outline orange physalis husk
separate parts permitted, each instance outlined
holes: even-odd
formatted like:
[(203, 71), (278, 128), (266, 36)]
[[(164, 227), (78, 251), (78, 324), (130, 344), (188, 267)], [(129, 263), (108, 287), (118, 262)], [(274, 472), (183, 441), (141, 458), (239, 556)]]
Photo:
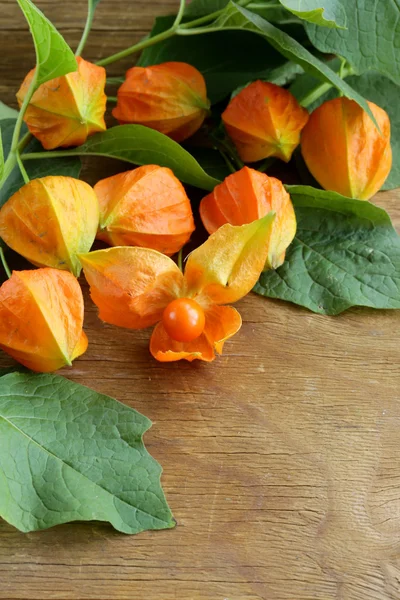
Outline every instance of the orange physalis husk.
[(274, 84), (258, 80), (252, 83), (239, 92), (230, 102), (227, 108), (221, 115), (227, 132), (234, 143), (241, 159), (245, 162), (254, 162), (270, 157), (276, 157), (288, 163), (300, 140), (300, 133), (308, 119), (308, 112), (300, 106), (296, 99), (289, 91)]
[[(85, 275), (90, 285), (91, 297), (99, 309), (99, 316), (104, 321), (115, 325), (136, 329), (145, 328), (157, 324), (151, 338), (150, 351), (157, 360), (167, 362), (183, 359), (190, 361), (198, 359), (210, 362), (215, 358), (215, 352), (221, 353), (224, 342), (238, 331), (241, 325), (240, 315), (234, 308), (220, 305), (237, 301), (251, 291), (261, 272), (267, 256), (267, 241), (274, 218), (274, 212), (250, 224), (237, 227), (226, 224), (208, 238), (206, 242), (189, 255), (184, 275), (170, 258), (154, 250), (137, 247), (117, 247), (93, 252), (80, 256)], [(178, 299), (190, 300), (190, 304), (196, 308), (199, 315), (204, 312), (204, 330), (200, 333), (196, 329), (197, 337), (188, 341), (173, 339), (167, 332), (165, 317), (171, 313), (170, 306)]]
[(180, 62), (169, 62), (147, 67), (133, 67), (126, 73), (126, 79), (118, 91), (118, 102), (111, 114), (122, 124), (132, 123), (146, 126), (167, 135), (176, 141), (181, 142), (195, 133), (201, 126), (208, 112), (210, 105), (207, 95), (205, 82), (201, 73), (194, 67), (188, 64)]
[(286, 250), (294, 238), (296, 231), (296, 219), (294, 209), (290, 198), (281, 181), (251, 168), (245, 167), (230, 175), (200, 202), (200, 216), (207, 231), (211, 234), (224, 224), (240, 225), (249, 223), (266, 215), (271, 211), (275, 212), (275, 219), (270, 230), (270, 236), (267, 241), (268, 253), (264, 269), (276, 269), (284, 262)]
[(82, 268), (76, 254), (89, 251), (95, 238), (99, 221), (99, 206), (97, 197), (92, 187), (81, 180), (62, 176), (48, 176), (43, 178), (32, 180), (13, 195), (0, 210), (0, 236), (7, 245), (37, 266), (44, 266), (71, 271), (74, 275), (78, 276)]
[[(106, 72), (104, 68), (96, 65), (77, 57), (78, 70), (40, 85), (33, 95), (24, 116), (24, 120), (30, 131), (42, 144), (45, 149), (82, 145), (91, 134), (107, 129), (104, 119), (107, 98), (104, 91), (106, 80)], [(31, 70), (26, 77), (17, 94), (17, 100), (21, 107), (35, 71)]]
[(66, 365), (71, 365), (73, 360), (85, 352), (88, 344), (87, 338), (82, 329), (84, 309), (83, 298), (80, 286), (72, 274), (55, 269), (46, 268), (28, 271), (14, 271), (10, 279), (5, 281), (0, 288), (0, 347), (17, 361), (30, 369), (40, 372), (52, 372)]
[(386, 111), (371, 102), (368, 104), (378, 124), (380, 132), (370, 117), (356, 102), (344, 97), (340, 97), (325, 102), (312, 113), (308, 122), (302, 133), (301, 152), (309, 170), (324, 189), (335, 191), (347, 197), (368, 200), (380, 189), (390, 172), (392, 164), (392, 152), (390, 144), (390, 121)]
[(148, 165), (98, 181), (94, 188), (100, 203), (100, 224), (97, 237), (113, 246), (141, 246), (154, 249), (168, 255), (176, 253), (186, 244), (195, 228), (191, 206), (183, 186), (170, 169), (153, 165)]

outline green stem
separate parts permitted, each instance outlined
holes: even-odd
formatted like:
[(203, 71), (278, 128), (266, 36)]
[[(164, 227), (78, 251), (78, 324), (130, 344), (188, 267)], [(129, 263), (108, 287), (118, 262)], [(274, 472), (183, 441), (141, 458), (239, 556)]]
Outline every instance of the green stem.
[(21, 154), (25, 148), (31, 140), (33, 136), (32, 135), (30, 132), (27, 132), (21, 139), (18, 144), (18, 150)]
[(132, 54), (140, 51), (169, 38), (176, 34), (172, 28), (155, 36), (150, 38), (148, 37), (134, 45), (118, 53), (112, 55), (107, 58), (100, 60), (96, 64), (100, 66), (105, 66), (124, 58)]
[(237, 170), (231, 161), (228, 156), (224, 151), (220, 149), (219, 151), (222, 157), (227, 165), (229, 169), (232, 174), (237, 172)]
[(18, 115), (13, 134), (10, 151), (4, 166), (3, 175), (0, 180), (0, 189), (7, 179), (16, 165), (18, 164), (18, 159), (17, 155), (20, 144), (26, 144), (29, 140), (25, 134), (22, 140), (19, 139), (24, 115), (35, 90), (37, 81), (37, 69), (32, 79)]
[(21, 157), (21, 156), (18, 150), (16, 152), (17, 165), (18, 164), (21, 174), (24, 180), (25, 184), (29, 183), (30, 180), (25, 168), (22, 162)]
[(81, 156), (83, 153), (72, 150), (64, 150), (66, 151), (60, 150), (62, 151), (48, 151), (44, 152), (26, 153), (21, 155), (22, 161), (29, 160), (43, 159), (50, 158), (55, 158), (75, 156)]
[(88, 6), (87, 17), (84, 30), (80, 41), (77, 49), (74, 56), (80, 56), (83, 50), (90, 32), (93, 20), (94, 12), (92, 9), (92, 5), (91, 0), (88, 0)]
[[(191, 35), (199, 34), (207, 32), (206, 28), (200, 28), (197, 30), (191, 29), (206, 23), (211, 22), (225, 12), (225, 9), (221, 9), (203, 17), (194, 20), (187, 23), (181, 24), (181, 20), (184, 15), (184, 2), (181, 1), (180, 8), (176, 18), (171, 28), (152, 37), (147, 37), (136, 44), (126, 49), (99, 61), (96, 64), (100, 66), (106, 66), (130, 55), (141, 51), (158, 43), (166, 40), (178, 34), (185, 35), (181, 32), (191, 30)], [(238, 3), (241, 7), (249, 4), (251, 0), (239, 0)]]
[(113, 103), (117, 103), (118, 100), (117, 97), (113, 96), (107, 96), (107, 102)]
[(4, 269), (4, 270), (6, 273), (8, 278), (12, 277), (11, 276), (11, 271), (9, 267), (5, 258), (4, 251), (2, 247), (0, 245), (0, 260)]
[(107, 77), (106, 80), (106, 84), (109, 85), (120, 85), (124, 82), (124, 78), (122, 77)]
[(180, 24), (182, 20), (185, 8), (186, 2), (186, 0), (180, 0), (180, 5), (179, 10), (177, 14), (174, 22), (172, 26), (172, 29), (176, 29)]
[(274, 163), (276, 159), (273, 157), (268, 157), (263, 161), (257, 169), (260, 172), (265, 173), (266, 170)]
[[(308, 92), (303, 98), (299, 100), (300, 105), (306, 108), (313, 104), (317, 100), (331, 89), (335, 85), (325, 82), (320, 84)], [(341, 78), (343, 79), (353, 74), (353, 70), (351, 66), (348, 65), (341, 68)]]

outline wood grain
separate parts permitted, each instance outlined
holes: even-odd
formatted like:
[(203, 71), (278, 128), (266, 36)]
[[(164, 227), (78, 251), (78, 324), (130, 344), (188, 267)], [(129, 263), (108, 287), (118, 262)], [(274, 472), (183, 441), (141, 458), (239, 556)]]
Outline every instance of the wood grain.
[[(142, 534), (134, 537), (122, 536), (106, 525), (91, 523), (62, 525), (51, 530), (23, 535), (2, 521), (0, 525), (0, 599), (15, 600), (77, 599), (156, 600), (394, 600), (400, 599), (400, 443), (399, 312), (355, 309), (335, 318), (316, 315), (295, 306), (251, 295), (237, 305), (245, 321), (241, 332), (226, 344), (226, 354), (212, 364), (158, 364), (148, 353), (149, 331), (131, 332), (101, 324), (86, 293), (86, 329), (90, 342), (88, 352), (62, 375), (113, 396), (146, 414), (155, 424), (145, 438), (149, 450), (164, 466), (163, 484), (178, 524), (175, 530)], [(102, 0), (85, 55), (92, 60), (126, 47), (146, 33), (155, 14), (168, 13), (177, 7), (177, 1), (152, 2), (128, 0)], [(33, 61), (31, 40), (14, 1), (0, 0), (1, 99), (13, 104), (15, 90)], [(72, 44), (77, 44), (87, 4), (82, 0), (72, 3), (40, 0), (36, 1)], [(400, 193), (388, 192), (375, 198), (400, 228)], [(104, 164), (92, 161), (88, 175), (91, 180), (104, 174)], [(129, 61), (113, 67), (112, 73), (122, 73)]]

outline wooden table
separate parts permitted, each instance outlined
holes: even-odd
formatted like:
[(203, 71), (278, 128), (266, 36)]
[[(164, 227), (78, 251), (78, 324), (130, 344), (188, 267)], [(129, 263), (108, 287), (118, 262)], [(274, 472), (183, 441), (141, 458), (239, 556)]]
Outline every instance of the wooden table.
[[(1, 521), (0, 526), (0, 599), (252, 600), (394, 600), (400, 598), (400, 442), (399, 313), (356, 309), (335, 318), (316, 315), (296, 306), (251, 295), (237, 305), (245, 321), (240, 334), (226, 344), (225, 355), (210, 365), (198, 363), (158, 364), (148, 353), (149, 331), (125, 331), (101, 324), (88, 297), (85, 327), (91, 342), (87, 353), (62, 375), (115, 397), (149, 416), (155, 424), (146, 437), (147, 448), (164, 466), (163, 484), (178, 524), (175, 530), (145, 533), (132, 537), (119, 534), (106, 524), (70, 524), (42, 532), (23, 534)], [(124, 48), (141, 38), (150, 28), (154, 15), (176, 10), (177, 1), (102, 0), (84, 56), (93, 60)], [(14, 94), (33, 61), (31, 38), (14, 0), (0, 0), (0, 99), (15, 106)], [(86, 1), (64, 2), (36, 0), (74, 48), (79, 39), (85, 17)], [(400, 224), (399, 193), (381, 193), (375, 200)], [(93, 161), (87, 174), (90, 182), (104, 174), (105, 163)], [(130, 59), (109, 69), (117, 75), (130, 65)]]

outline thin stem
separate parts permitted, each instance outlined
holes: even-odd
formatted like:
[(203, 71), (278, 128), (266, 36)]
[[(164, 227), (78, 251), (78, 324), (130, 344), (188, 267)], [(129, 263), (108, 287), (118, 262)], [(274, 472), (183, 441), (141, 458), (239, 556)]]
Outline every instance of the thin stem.
[(0, 245), (0, 260), (7, 276), (9, 279), (11, 276), (11, 271), (9, 267), (5, 258), (4, 251), (2, 247)]
[(180, 0), (180, 5), (179, 10), (177, 14), (174, 22), (172, 26), (172, 29), (176, 29), (180, 24), (182, 20), (185, 8), (186, 2), (186, 0)]
[(118, 100), (117, 97), (113, 96), (107, 96), (107, 102), (113, 103), (117, 103)]
[(263, 161), (257, 169), (260, 172), (266, 173), (264, 172), (274, 163), (276, 159), (273, 157), (268, 157)]
[(35, 90), (37, 81), (37, 69), (32, 79), (18, 115), (13, 134), (11, 145), (11, 149), (5, 163), (2, 177), (0, 179), (0, 189), (8, 178), (11, 173), (18, 162), (17, 154), (19, 146), (28, 143), (29, 139), (26, 134), (20, 141), (19, 139), (24, 115)]
[(73, 150), (68, 150), (62, 151), (48, 151), (44, 152), (26, 153), (21, 155), (21, 160), (23, 161), (28, 160), (32, 160), (50, 158), (56, 158), (72, 156), (80, 156), (82, 153), (77, 152)]
[[(207, 33), (211, 33), (221, 31), (221, 26), (211, 27), (208, 26), (204, 27), (197, 27), (193, 29), (181, 26), (176, 30), (176, 34), (183, 36), (198, 35)], [(224, 31), (231, 29), (232, 28), (226, 27), (228, 28), (224, 28)], [(235, 29), (233, 26), (232, 29)]]
[(182, 247), (179, 251), (177, 258), (177, 264), (180, 270), (183, 272), (183, 249)]
[(107, 77), (106, 80), (106, 84), (109, 85), (119, 85), (123, 83), (124, 82), (124, 78), (122, 77)]
[(144, 39), (136, 44), (124, 50), (99, 61), (96, 64), (100, 66), (105, 66), (124, 58), (134, 53), (138, 52), (147, 48), (153, 45), (169, 38), (175, 35), (175, 30), (171, 29), (166, 30), (168, 31), (163, 32), (153, 37), (148, 37)]
[(320, 84), (311, 90), (299, 101), (300, 105), (306, 108), (313, 104), (319, 98), (330, 90), (334, 85), (326, 82), (321, 84)]
[(219, 150), (219, 151), (221, 155), (228, 167), (231, 173), (236, 173), (237, 171), (237, 170), (231, 161), (228, 156), (223, 150)]
[[(334, 85), (326, 82), (320, 84), (308, 92), (299, 102), (303, 107), (307, 108), (317, 100), (323, 95), (329, 91)], [(346, 78), (354, 73), (352, 67), (349, 65), (345, 65), (341, 71), (341, 75), (342, 79)]]
[[(225, 9), (221, 9), (203, 17), (194, 20), (187, 23), (182, 24), (178, 18), (180, 19), (184, 16), (184, 12), (181, 13), (183, 3), (181, 0), (181, 5), (177, 16), (174, 23), (171, 28), (152, 37), (147, 37), (136, 44), (124, 50), (99, 61), (96, 64), (100, 66), (105, 66), (124, 58), (132, 54), (139, 52), (160, 42), (168, 39), (178, 34), (184, 34), (181, 32), (189, 30), (205, 23), (211, 22), (225, 12)], [(206, 33), (207, 29), (199, 28), (200, 29), (191, 31), (191, 35)], [(241, 6), (245, 6), (249, 4), (251, 0), (239, 0), (238, 4)]]
[(87, 17), (84, 30), (80, 41), (77, 49), (74, 56), (80, 56), (83, 50), (90, 32), (93, 20), (94, 12), (92, 5), (91, 0), (88, 0), (88, 6)]
[(19, 143), (19, 139), (24, 116), (27, 108), (34, 92), (36, 87), (37, 79), (37, 69), (32, 79), (18, 115), (13, 134), (11, 146), (11, 150), (10, 154), (15, 152), (17, 150)]
[(30, 132), (27, 132), (21, 139), (18, 144), (18, 146), (17, 148), (20, 153), (23, 151), (31, 140), (33, 136), (32, 135)]
[(21, 157), (21, 156), (18, 150), (16, 152), (16, 157), (19, 168), (25, 183), (26, 184), (30, 182), (30, 180), (25, 168), (22, 162)]

